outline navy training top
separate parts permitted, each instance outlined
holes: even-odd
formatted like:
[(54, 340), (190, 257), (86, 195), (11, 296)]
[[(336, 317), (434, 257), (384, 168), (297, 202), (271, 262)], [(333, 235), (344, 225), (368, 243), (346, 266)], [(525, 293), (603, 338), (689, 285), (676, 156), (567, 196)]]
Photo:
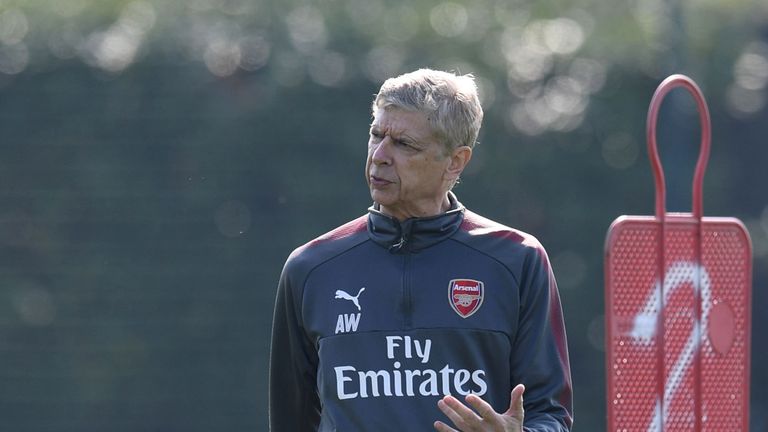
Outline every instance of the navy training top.
[(274, 314), (270, 368), (269, 403), (270, 430), (274, 432), (332, 431), (430, 431), (435, 420), (451, 423), (436, 406), (443, 395), (478, 394), (498, 412), (505, 412), (509, 406), (511, 389), (518, 383), (524, 383), (524, 431), (570, 431), (572, 423), (571, 380), (563, 316), (556, 284), (545, 250), (533, 236), (486, 219), (464, 208), (450, 192), (451, 209), (438, 216), (397, 221), (372, 207), (366, 214), (296, 249), (288, 258), (280, 278)]

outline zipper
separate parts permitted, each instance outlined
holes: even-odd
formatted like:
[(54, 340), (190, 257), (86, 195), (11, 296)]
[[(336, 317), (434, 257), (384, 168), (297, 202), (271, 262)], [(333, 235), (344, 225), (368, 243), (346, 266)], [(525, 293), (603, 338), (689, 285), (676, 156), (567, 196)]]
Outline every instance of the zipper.
[(412, 326), (412, 309), (411, 286), (410, 268), (411, 266), (411, 254), (407, 252), (403, 254), (403, 264), (402, 287), (402, 295), (403, 325), (404, 329), (410, 329)]

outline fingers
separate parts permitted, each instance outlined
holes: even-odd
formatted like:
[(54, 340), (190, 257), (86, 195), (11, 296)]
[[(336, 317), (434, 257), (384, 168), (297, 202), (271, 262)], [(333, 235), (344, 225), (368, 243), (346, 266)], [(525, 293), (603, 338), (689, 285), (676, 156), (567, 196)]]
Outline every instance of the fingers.
[(497, 414), (493, 409), (493, 407), (488, 403), (475, 394), (468, 394), (465, 399), (468, 403), (476, 410), (480, 417), (488, 422), (493, 423)]
[(523, 384), (519, 384), (512, 390), (511, 395), (510, 406), (505, 414), (516, 418), (522, 422), (524, 413), (523, 404), (523, 394), (525, 390), (525, 386)]
[(522, 426), (524, 415), (523, 401), (524, 385), (519, 384), (511, 391), (510, 405), (508, 410), (503, 415), (495, 412), (492, 406), (480, 397), (474, 394), (467, 395), (465, 399), (469, 407), (452, 396), (448, 395), (439, 400), (437, 404), (439, 409), (454, 423), (455, 429), (437, 420), (433, 425), (438, 432), (450, 432), (484, 430), (490, 429), (495, 430), (507, 430), (507, 426), (514, 425), (518, 428)]
[[(474, 412), (452, 396), (448, 395), (438, 401), (438, 408), (452, 421), (455, 426), (461, 430), (468, 430), (473, 425), (477, 423), (481, 419)], [(440, 430), (453, 430), (449, 428), (450, 429), (437, 429)]]
[[(438, 401), (438, 407), (453, 423), (456, 428), (461, 431), (467, 431), (484, 430), (488, 427), (500, 427), (499, 414), (494, 411), (492, 406), (475, 394), (471, 394), (466, 397), (467, 402), (475, 411), (468, 407), (452, 396), (446, 396), (442, 399)], [(438, 431), (443, 432), (453, 431), (455, 430), (440, 422), (435, 422), (434, 426)]]
[(433, 426), (434, 426), (435, 430), (436, 430), (440, 432), (459, 432), (455, 429), (450, 427), (444, 423), (439, 421), (436, 421)]

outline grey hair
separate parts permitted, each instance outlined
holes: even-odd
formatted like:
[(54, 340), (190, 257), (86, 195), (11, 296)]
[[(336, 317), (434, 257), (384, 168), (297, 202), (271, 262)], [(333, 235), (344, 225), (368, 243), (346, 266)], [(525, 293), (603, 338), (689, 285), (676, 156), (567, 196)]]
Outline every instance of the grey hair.
[(473, 74), (457, 75), (452, 73), (428, 69), (421, 69), (385, 80), (372, 105), (373, 112), (380, 108), (396, 108), (408, 111), (417, 111), (425, 114), (436, 138), (445, 144), (446, 153), (461, 146), (475, 147), (482, 121), (483, 115)]

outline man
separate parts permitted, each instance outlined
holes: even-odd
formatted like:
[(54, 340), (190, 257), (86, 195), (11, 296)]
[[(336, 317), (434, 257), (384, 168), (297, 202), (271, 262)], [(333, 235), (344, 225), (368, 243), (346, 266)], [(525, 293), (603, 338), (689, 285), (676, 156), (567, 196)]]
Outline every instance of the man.
[(555, 280), (545, 251), (534, 237), (484, 218), (464, 208), (450, 190), (470, 160), (483, 116), (473, 78), (424, 69), (387, 80), (374, 100), (365, 174), (374, 204), (366, 214), (296, 249), (287, 260), (279, 284), (274, 318), (270, 372), (270, 425), (272, 432), (335, 431), (482, 431), (568, 431), (572, 423), (571, 381), (563, 319)]

